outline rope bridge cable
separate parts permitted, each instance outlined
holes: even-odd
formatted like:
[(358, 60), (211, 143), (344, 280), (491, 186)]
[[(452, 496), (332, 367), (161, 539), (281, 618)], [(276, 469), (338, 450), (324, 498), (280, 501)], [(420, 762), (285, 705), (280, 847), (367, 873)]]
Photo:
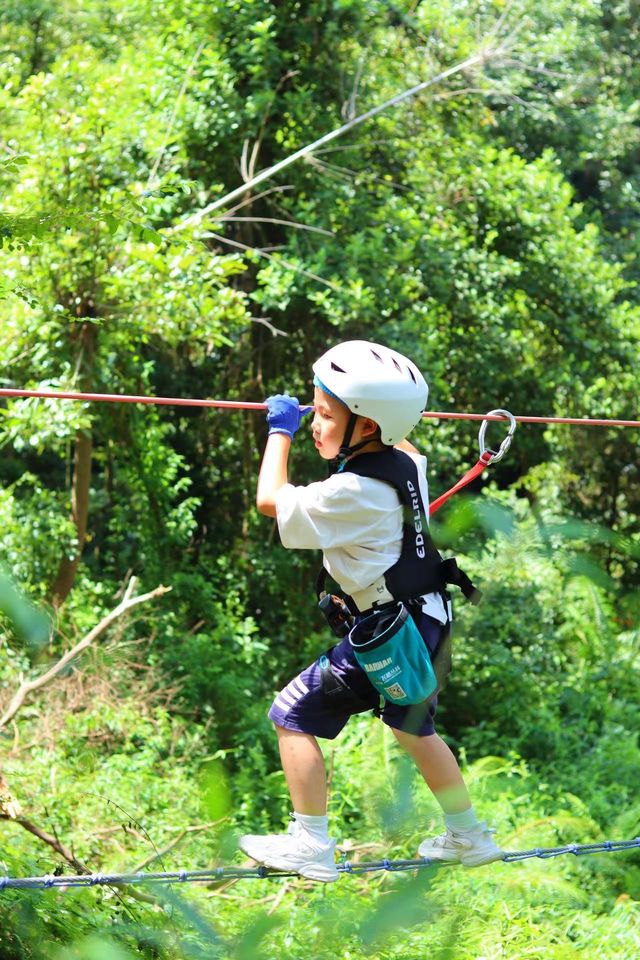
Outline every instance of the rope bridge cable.
[[(209, 399), (164, 397), (139, 395), (105, 394), (41, 390), (0, 388), (0, 397), (13, 398), (36, 398), (93, 402), (134, 403), (154, 405), (219, 408), (229, 409), (266, 410), (266, 404), (261, 402), (235, 401)], [(515, 416), (516, 422), (538, 424), (565, 424), (585, 426), (601, 426), (640, 427), (640, 420), (523, 416)], [(503, 421), (508, 418), (500, 415), (482, 414), (463, 412), (426, 411), (422, 414), (423, 418), (434, 419), (455, 419), (477, 421)]]
[[(26, 877), (20, 878), (0, 875), (0, 891), (8, 889), (39, 889), (100, 886), (105, 885), (133, 885), (147, 883), (215, 882), (224, 880), (253, 878), (262, 879), (274, 879), (297, 875), (283, 871), (273, 871), (261, 865), (253, 868), (221, 866), (200, 870), (178, 870), (169, 872), (103, 873), (64, 876), (51, 874), (38, 877)], [(605, 841), (588, 844), (573, 844), (549, 848), (536, 848), (525, 851), (505, 852), (499, 860), (506, 863), (518, 862), (527, 859), (550, 859), (567, 854), (578, 856), (640, 848), (640, 836), (632, 840), (616, 841)], [(377, 871), (404, 872), (432, 866), (440, 867), (457, 865), (426, 858), (393, 860), (386, 859), (370, 862), (352, 862), (347, 860), (337, 864), (337, 872), (354, 875)]]

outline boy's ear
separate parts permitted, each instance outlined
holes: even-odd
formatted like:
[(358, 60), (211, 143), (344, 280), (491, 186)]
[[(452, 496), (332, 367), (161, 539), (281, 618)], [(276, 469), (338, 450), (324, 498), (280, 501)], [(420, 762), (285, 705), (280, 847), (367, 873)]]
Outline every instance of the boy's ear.
[(370, 418), (363, 418), (362, 430), (362, 434), (363, 438), (368, 437), (375, 434), (378, 430), (378, 424)]

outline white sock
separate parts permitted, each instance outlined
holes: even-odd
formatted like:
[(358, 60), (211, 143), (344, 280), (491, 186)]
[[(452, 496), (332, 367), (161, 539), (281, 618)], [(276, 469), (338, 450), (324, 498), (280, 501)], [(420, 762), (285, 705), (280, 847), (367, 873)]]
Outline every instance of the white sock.
[(447, 828), (456, 833), (465, 832), (472, 830), (479, 824), (473, 806), (466, 810), (458, 813), (445, 813), (445, 823)]
[(302, 825), (310, 836), (318, 843), (325, 846), (329, 843), (328, 828), (328, 815), (317, 816), (300, 814), (294, 811), (293, 815), (294, 819)]

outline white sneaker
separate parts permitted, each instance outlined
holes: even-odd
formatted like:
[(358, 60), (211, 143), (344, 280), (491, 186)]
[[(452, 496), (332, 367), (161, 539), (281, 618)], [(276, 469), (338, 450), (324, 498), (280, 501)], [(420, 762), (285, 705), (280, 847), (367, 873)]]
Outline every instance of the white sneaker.
[(447, 829), (445, 834), (423, 841), (418, 848), (419, 856), (443, 862), (459, 862), (466, 866), (476, 866), (502, 859), (504, 853), (493, 841), (492, 835), (495, 831), (487, 827), (487, 823), (483, 821), (469, 831), (457, 832)]
[(257, 862), (273, 869), (295, 872), (306, 878), (326, 882), (333, 882), (339, 877), (334, 858), (336, 840), (329, 840), (326, 845), (319, 845), (298, 821), (294, 820), (289, 826), (287, 834), (275, 835), (244, 835), (239, 840), (240, 849)]

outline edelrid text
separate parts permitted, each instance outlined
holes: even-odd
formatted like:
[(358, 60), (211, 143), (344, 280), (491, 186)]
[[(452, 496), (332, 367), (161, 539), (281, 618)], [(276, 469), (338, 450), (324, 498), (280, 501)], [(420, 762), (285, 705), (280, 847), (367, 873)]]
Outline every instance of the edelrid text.
[(421, 559), (425, 557), (425, 544), (424, 537), (422, 533), (423, 527), (421, 510), (420, 509), (420, 501), (415, 487), (410, 480), (406, 482), (411, 496), (411, 505), (413, 512), (413, 521), (416, 534), (415, 543), (417, 556)]

